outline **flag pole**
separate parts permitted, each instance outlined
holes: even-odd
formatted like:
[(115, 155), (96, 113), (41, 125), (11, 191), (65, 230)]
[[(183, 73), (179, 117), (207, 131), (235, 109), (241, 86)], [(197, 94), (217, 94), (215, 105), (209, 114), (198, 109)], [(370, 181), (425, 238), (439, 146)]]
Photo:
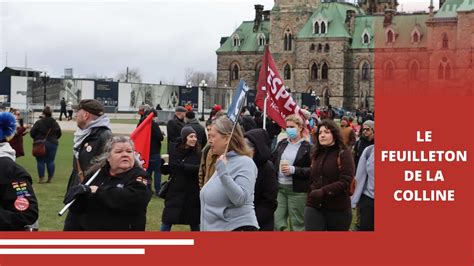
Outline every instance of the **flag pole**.
[[(267, 102), (268, 92), (267, 94), (266, 86), (264, 86), (260, 89), (265, 92), (264, 104), (263, 123), (263, 129), (266, 130), (266, 125), (267, 107)], [(263, 63), (262, 66), (263, 67), (268, 64), (265, 64), (268, 60), (267, 51), (269, 48), (268, 44), (267, 43), (264, 56), (264, 65)], [(268, 65), (265, 70), (265, 78), (268, 77)]]
[[(69, 208), (76, 200), (77, 199), (73, 199), (72, 201), (68, 203), (59, 211), (58, 215), (61, 216), (66, 212)], [(85, 184), (86, 185), (90, 185), (97, 176), (102, 169), (103, 168), (99, 168), (94, 174)]]

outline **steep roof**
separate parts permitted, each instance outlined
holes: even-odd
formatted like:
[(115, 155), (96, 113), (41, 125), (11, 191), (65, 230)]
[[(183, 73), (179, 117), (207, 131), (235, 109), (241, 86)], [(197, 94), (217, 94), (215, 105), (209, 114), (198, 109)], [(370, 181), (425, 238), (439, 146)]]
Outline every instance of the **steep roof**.
[[(253, 31), (254, 25), (254, 21), (244, 21), (235, 31), (229, 38), (227, 38), (221, 46), (216, 52), (218, 53), (227, 52), (264, 52), (264, 46), (259, 46), (258, 38), (260, 34), (264, 34), (267, 41), (270, 35), (270, 21), (262, 21), (256, 33)], [(237, 34), (240, 40), (240, 46), (233, 46), (233, 38), (231, 38)]]
[[(427, 47), (427, 29), (426, 22), (429, 18), (429, 14), (425, 13), (423, 14), (396, 14), (393, 18), (391, 26), (384, 28), (383, 26), (384, 20), (384, 16), (378, 16), (374, 17), (375, 36), (374, 40), (378, 48), (388, 47), (392, 48), (396, 48)], [(385, 40), (386, 36), (385, 32), (389, 28), (394, 30), (397, 36), (396, 35), (395, 43), (391, 45), (387, 45)], [(422, 36), (418, 44), (412, 44), (412, 31), (416, 28)]]
[[(347, 30), (345, 23), (346, 15), (347, 11), (351, 10), (355, 12), (356, 15), (363, 15), (364, 13), (363, 9), (362, 9), (357, 6), (347, 3), (331, 2), (324, 2), (319, 5), (314, 11), (311, 17), (306, 23), (298, 34), (298, 38), (332, 37), (344, 37), (351, 38), (350, 34)], [(314, 34), (313, 27), (315, 21), (322, 18), (327, 19), (329, 25), (327, 27), (327, 34)]]
[[(353, 39), (351, 44), (351, 48), (354, 49), (361, 49), (374, 48), (374, 17), (372, 16), (358, 16), (360, 17), (356, 17), (355, 24), (355, 26), (353, 34)], [(366, 31), (368, 33), (370, 37), (370, 41), (368, 45), (363, 43), (363, 35)]]
[(459, 12), (465, 12), (474, 11), (474, 0), (464, 0), (464, 1), (457, 10)]
[[(458, 9), (463, 3), (466, 0), (447, 0), (443, 5), (438, 11), (434, 17), (437, 18), (453, 18), (457, 17), (457, 13)], [(466, 1), (471, 2), (471, 6), (472, 4), (472, 0), (468, 0)], [(469, 6), (469, 4), (466, 5)]]

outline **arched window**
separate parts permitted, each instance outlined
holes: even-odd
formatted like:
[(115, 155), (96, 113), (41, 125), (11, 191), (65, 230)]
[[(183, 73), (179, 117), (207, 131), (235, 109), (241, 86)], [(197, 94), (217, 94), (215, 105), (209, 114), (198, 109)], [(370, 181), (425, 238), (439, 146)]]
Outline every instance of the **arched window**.
[(328, 78), (328, 74), (329, 68), (327, 63), (325, 61), (322, 66), (322, 72), (321, 77), (323, 80), (327, 80)]
[(330, 51), (330, 45), (327, 43), (326, 43), (324, 48), (324, 52), (326, 52), (326, 53)]
[(318, 67), (316, 63), (313, 63), (311, 67), (311, 80), (317, 80), (318, 78)]
[(234, 64), (231, 71), (231, 80), (238, 80), (239, 78), (239, 71), (240, 73), (239, 66), (236, 64)]
[(413, 37), (413, 43), (418, 43), (420, 39), (419, 36), (418, 32), (414, 32)]
[(442, 46), (443, 49), (448, 49), (449, 47), (449, 41), (448, 37), (446, 33), (443, 33)]
[(368, 44), (370, 43), (370, 37), (368, 33), (365, 33), (363, 36), (363, 44), (367, 45)]
[(314, 23), (314, 34), (319, 34), (320, 32), (320, 28), (319, 23), (318, 21)]
[(314, 52), (316, 48), (314, 44), (311, 44), (310, 47), (310, 52)]
[(419, 72), (419, 65), (417, 61), (414, 61), (411, 65), (409, 71), (409, 79), (412, 80), (418, 80)]
[(260, 47), (264, 46), (266, 42), (265, 37), (265, 35), (264, 34), (260, 34), (258, 38), (258, 43)]
[(329, 88), (325, 88), (323, 91), (323, 95), (324, 103), (325, 106), (329, 106), (330, 102), (330, 98), (331, 94), (329, 90)]
[(447, 80), (451, 79), (451, 68), (449, 63), (447, 63), (445, 67), (445, 79)]
[(444, 67), (441, 63), (438, 68), (438, 79), (444, 79)]
[(385, 79), (388, 80), (392, 80), (394, 76), (394, 66), (392, 62), (388, 62), (390, 63), (387, 63), (385, 70)]
[(318, 44), (318, 49), (317, 50), (318, 52), (322, 52), (323, 46), (322, 48), (322, 44)]
[(393, 43), (395, 40), (394, 32), (392, 30), (388, 30), (387, 33), (387, 43)]
[(284, 69), (284, 79), (287, 80), (291, 80), (291, 68), (289, 64), (285, 64)]
[(292, 34), (289, 28), (285, 31), (284, 40), (284, 50), (287, 51), (291, 51), (292, 49)]
[(361, 78), (363, 80), (369, 80), (370, 78), (370, 67), (369, 63), (365, 62), (364, 62), (362, 67)]
[(235, 34), (232, 38), (233, 42), (233, 46), (236, 47), (240, 46), (240, 39), (238, 35), (239, 34)]
[(325, 22), (323, 21), (321, 24), (321, 34), (326, 34), (327, 26)]

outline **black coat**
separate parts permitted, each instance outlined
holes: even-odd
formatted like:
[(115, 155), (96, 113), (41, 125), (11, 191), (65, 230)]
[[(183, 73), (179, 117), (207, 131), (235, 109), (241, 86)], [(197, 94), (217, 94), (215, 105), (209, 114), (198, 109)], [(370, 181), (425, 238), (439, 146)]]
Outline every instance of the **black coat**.
[(204, 127), (199, 123), (197, 119), (190, 119), (186, 125), (187, 126), (191, 126), (196, 132), (196, 133), (198, 141), (202, 149), (207, 143), (207, 135)]
[[(47, 136), (47, 141), (48, 141), (54, 144), (58, 145), (58, 140), (61, 136), (62, 134), (61, 129), (59, 125), (53, 118), (49, 117), (44, 117), (36, 122), (32, 128), (30, 132), (30, 136), (35, 140), (39, 140), (43, 139)], [(49, 130), (49, 135), (48, 133)]]
[(178, 139), (180, 138), (181, 131), (185, 124), (183, 120), (177, 119), (179, 118), (175, 115), (172, 119), (168, 121), (167, 126), (167, 133), (168, 151), (169, 154), (171, 147), (178, 143)]
[(179, 143), (171, 148), (169, 158), (170, 164), (170, 177), (171, 179), (165, 201), (165, 208), (163, 209), (162, 220), (164, 223), (173, 224), (184, 224), (195, 225), (200, 223), (200, 204), (199, 191), (198, 174), (201, 157), (201, 152), (189, 149), (184, 149), (179, 147)]
[[(0, 167), (3, 171), (0, 171), (0, 231), (24, 230), (24, 226), (33, 224), (38, 218), (38, 205), (32, 185), (32, 180), (29, 174), (19, 165), (9, 158), (5, 157), (0, 157)], [(19, 205), (19, 199), (27, 204)], [(27, 208), (23, 210), (22, 206)], [(24, 202), (25, 198), (28, 203)]]
[(243, 128), (244, 132), (246, 132), (252, 129), (256, 129), (257, 127), (257, 125), (254, 119), (249, 115), (242, 115), (240, 119), (240, 123)]
[[(292, 175), (293, 179), (293, 192), (304, 193), (309, 192), (310, 176), (311, 154), (311, 147), (308, 141), (303, 141), (297, 153), (293, 166), (295, 166), (295, 173)], [(273, 159), (273, 163), (276, 170), (279, 171), (279, 168), (281, 157), (288, 144), (288, 139), (284, 139), (278, 143), (278, 144), (272, 155)]]
[(255, 148), (254, 151), (254, 155), (253, 159), (258, 169), (258, 173), (255, 185), (255, 192), (254, 200), (255, 210), (259, 226), (261, 231), (273, 231), (274, 227), (274, 213), (277, 207), (278, 182), (277, 178), (277, 174), (271, 160), (271, 152), (270, 147), (271, 143), (268, 135), (266, 131), (262, 129), (254, 129), (245, 133), (245, 137), (250, 140)]
[[(89, 136), (85, 138), (81, 144), (78, 149), (79, 155), (79, 163), (82, 171), (85, 172), (90, 168), (92, 159), (99, 155), (103, 153), (107, 142), (112, 136), (111, 130), (106, 127), (99, 127), (97, 128), (93, 128)], [(70, 187), (76, 185), (80, 183), (80, 179), (78, 173), (78, 169), (76, 159), (73, 154), (73, 159), (72, 172), (69, 178), (66, 194)]]
[(135, 167), (126, 172), (116, 176), (110, 176), (109, 172), (110, 168), (105, 166), (91, 184), (99, 187), (95, 194), (89, 193), (83, 194), (77, 197), (76, 202), (72, 205), (71, 209), (80, 214), (80, 223), (84, 230), (89, 231), (144, 231), (146, 224), (146, 215), (147, 207), (152, 195), (152, 193), (147, 185), (150, 181), (147, 176), (146, 172), (140, 167)]
[(151, 134), (150, 151), (150, 155), (160, 154), (161, 152), (161, 143), (164, 139), (163, 133), (162, 133), (158, 123), (154, 121), (152, 123), (151, 130)]

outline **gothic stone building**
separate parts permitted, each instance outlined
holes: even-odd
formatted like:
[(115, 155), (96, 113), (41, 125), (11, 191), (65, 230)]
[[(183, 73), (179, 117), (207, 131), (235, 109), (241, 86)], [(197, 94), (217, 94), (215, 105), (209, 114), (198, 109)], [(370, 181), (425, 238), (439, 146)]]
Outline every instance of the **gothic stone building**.
[[(435, 68), (438, 80), (455, 80), (457, 75), (467, 75), (462, 71), (454, 71), (455, 67), (472, 72), (472, 63), (461, 59), (472, 58), (474, 18), (474, 2), (470, 0), (441, 0), (439, 9), (435, 12), (432, 0), (429, 4), (429, 12), (402, 13), (397, 11), (397, 0), (359, 0), (358, 5), (338, 1), (322, 2), (315, 0), (276, 0), (273, 9), (265, 11), (263, 5), (255, 5), (255, 21), (245, 21), (228, 37), (221, 38), (221, 45), (217, 52), (217, 87), (236, 87), (239, 79), (244, 79), (251, 88), (255, 89), (265, 45), (268, 44), (280, 73), (284, 78), (285, 84), (292, 92), (311, 93), (320, 97), (322, 105), (340, 106), (350, 109), (361, 107), (373, 108), (374, 82), (374, 69), (380, 68), (386, 79), (396, 75), (407, 76), (407, 85), (415, 87), (420, 80), (423, 72)], [(376, 65), (374, 58), (375, 50), (380, 58)], [(395, 60), (393, 53), (398, 53)]]

